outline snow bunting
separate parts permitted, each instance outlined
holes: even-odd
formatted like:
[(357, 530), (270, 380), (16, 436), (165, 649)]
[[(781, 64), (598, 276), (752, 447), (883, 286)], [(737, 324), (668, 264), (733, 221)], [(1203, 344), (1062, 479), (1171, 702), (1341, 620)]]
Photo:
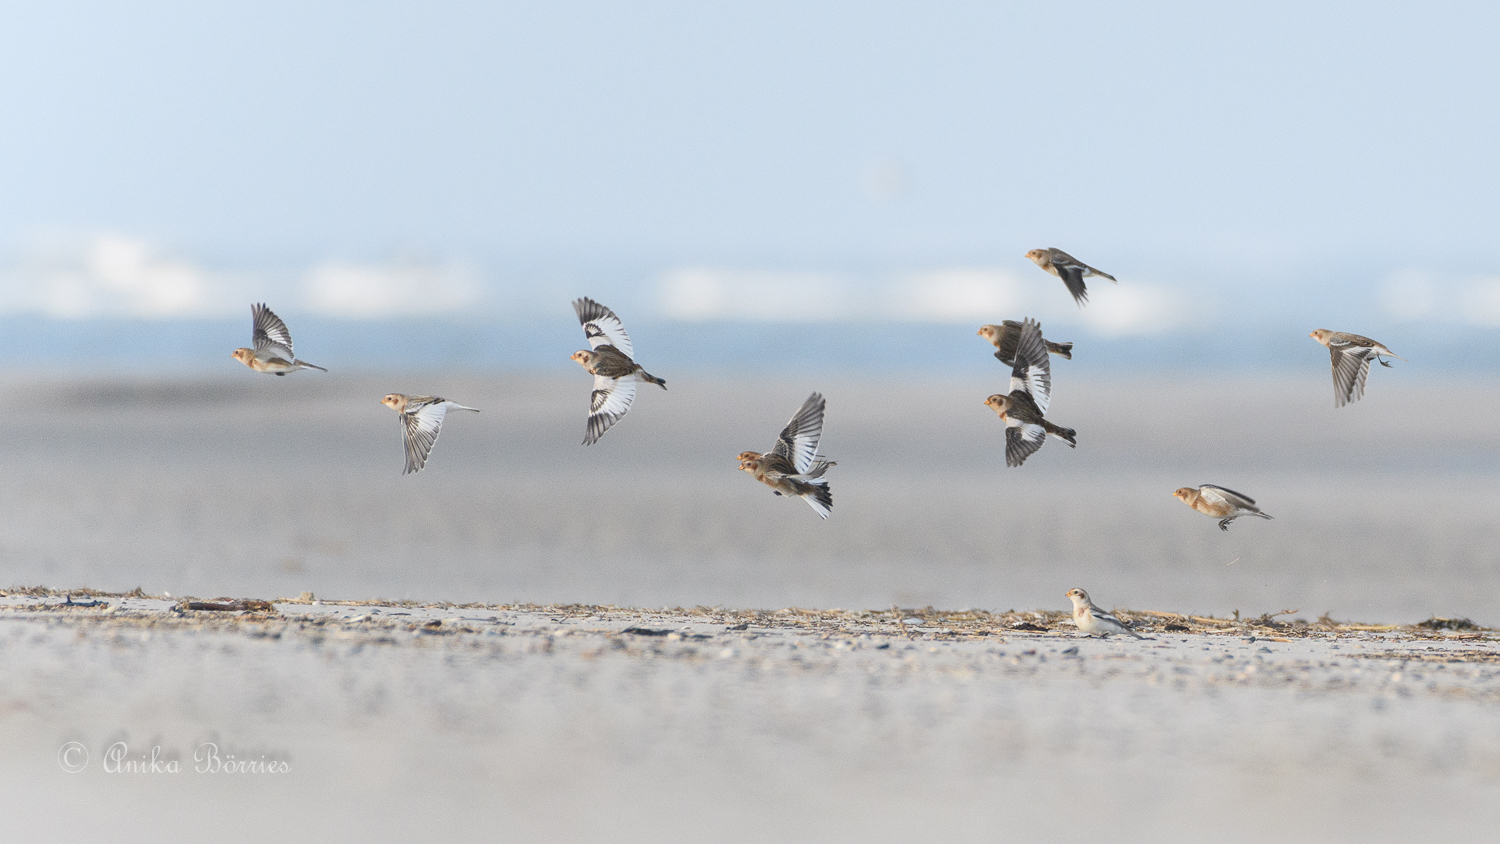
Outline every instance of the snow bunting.
[(1309, 335), (1330, 350), (1335, 391), (1335, 403), (1337, 408), (1361, 398), (1364, 391), (1371, 358), (1376, 359), (1382, 366), (1391, 367), (1381, 356), (1388, 356), (1406, 361), (1391, 351), (1381, 343), (1360, 335), (1317, 328)]
[(1196, 488), (1186, 487), (1177, 489), (1172, 495), (1200, 512), (1219, 519), (1220, 530), (1227, 531), (1230, 522), (1243, 515), (1253, 515), (1269, 520), (1274, 517), (1262, 512), (1256, 505), (1255, 501), (1247, 496), (1229, 489), (1213, 485), (1205, 484)]
[(1071, 447), (1076, 447), (1076, 431), (1058, 426), (1043, 418), (1050, 402), (1050, 362), (1043, 343), (1040, 326), (1035, 320), (1027, 318), (1019, 332), (1010, 382), (1010, 393), (990, 395), (984, 402), (1006, 423), (1006, 461), (1008, 466), (1019, 467), (1033, 453), (1040, 448), (1049, 434), (1063, 440)]
[(1143, 638), (1111, 613), (1093, 604), (1087, 592), (1079, 587), (1067, 591), (1066, 596), (1073, 602), (1073, 618), (1078, 629), (1091, 636), (1106, 637), (1110, 635), (1124, 633), (1139, 639)]
[(265, 305), (261, 303), (252, 305), (253, 348), (237, 348), (231, 356), (258, 372), (268, 372), (280, 376), (303, 369), (314, 369), (326, 372), (325, 368), (298, 360), (294, 356), (290, 334), (284, 322)]
[(665, 381), (650, 374), (632, 360), (633, 351), (630, 339), (618, 317), (607, 307), (585, 297), (572, 302), (593, 351), (577, 351), (570, 357), (595, 377), (591, 400), (591, 410), (586, 425), (585, 445), (592, 445), (614, 424), (627, 413), (634, 399), (637, 379), (658, 385), (666, 389)]
[(774, 494), (801, 497), (825, 520), (832, 507), (831, 491), (824, 476), (828, 468), (837, 463), (819, 458), (817, 454), (826, 403), (819, 393), (813, 392), (784, 428), (772, 450), (765, 453), (746, 451), (738, 454), (739, 468), (773, 489)]
[(406, 456), (405, 474), (418, 472), (423, 468), (439, 434), (440, 429), (447, 412), (451, 409), (481, 412), (477, 409), (464, 406), (440, 397), (430, 396), (411, 396), (395, 393), (384, 396), (382, 403), (398, 412), (404, 425), (404, 440)]
[(1026, 256), (1046, 271), (1059, 277), (1080, 307), (1087, 302), (1087, 291), (1084, 278), (1096, 276), (1118, 283), (1114, 277), (1085, 264), (1056, 248), (1030, 250)]
[[(996, 349), (994, 356), (1007, 366), (1015, 366), (1015, 352), (1021, 329), (1021, 323), (1011, 320), (1005, 320), (999, 325), (991, 324), (982, 326), (976, 333), (991, 343)], [(1043, 338), (1043, 342), (1048, 352), (1071, 360), (1073, 343), (1055, 343)]]

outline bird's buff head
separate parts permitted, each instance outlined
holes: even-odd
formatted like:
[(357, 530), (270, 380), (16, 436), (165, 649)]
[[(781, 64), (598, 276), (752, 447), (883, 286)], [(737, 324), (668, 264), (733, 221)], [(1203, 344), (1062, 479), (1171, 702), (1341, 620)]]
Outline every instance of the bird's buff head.
[(996, 341), (1000, 333), (1000, 326), (991, 324), (982, 326), (977, 332), (978, 336), (983, 337), (993, 343)]
[(249, 365), (254, 358), (254, 351), (249, 348), (238, 348), (232, 352), (232, 357), (244, 364)]
[(388, 394), (382, 400), (382, 404), (392, 408), (403, 413), (407, 403), (407, 396), (402, 394)]
[(1008, 406), (1008, 396), (1000, 394), (995, 394), (988, 397), (984, 403), (998, 414), (1004, 413)]
[(1066, 593), (1066, 597), (1070, 598), (1075, 607), (1087, 606), (1091, 603), (1091, 599), (1086, 591), (1080, 588), (1073, 588)]
[(1322, 344), (1327, 346), (1331, 335), (1333, 332), (1327, 329), (1316, 329), (1308, 335)]
[(747, 451), (740, 454), (736, 458), (739, 462), (738, 468), (743, 471), (753, 473), (759, 469), (761, 461), (761, 454), (751, 451)]
[(1173, 494), (1173, 496), (1191, 505), (1197, 499), (1199, 492), (1196, 488), (1188, 487), (1184, 487), (1176, 490)]
[(1047, 253), (1047, 250), (1041, 249), (1031, 249), (1025, 256), (1040, 266), (1047, 267), (1050, 263)]
[(571, 354), (570, 359), (578, 363), (587, 370), (592, 366), (596, 356), (594, 352), (581, 350)]

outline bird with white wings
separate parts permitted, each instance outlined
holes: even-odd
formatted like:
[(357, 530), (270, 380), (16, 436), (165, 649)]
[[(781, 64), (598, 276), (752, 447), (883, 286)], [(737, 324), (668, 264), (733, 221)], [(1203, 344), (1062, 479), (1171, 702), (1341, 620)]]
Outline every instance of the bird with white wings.
[(1330, 350), (1335, 394), (1335, 406), (1341, 407), (1362, 397), (1372, 358), (1387, 368), (1392, 366), (1381, 357), (1388, 356), (1406, 361), (1382, 344), (1362, 335), (1317, 328), (1308, 335)]
[(1186, 487), (1177, 489), (1172, 495), (1198, 511), (1218, 519), (1220, 530), (1227, 531), (1230, 522), (1243, 515), (1253, 515), (1270, 521), (1273, 517), (1261, 511), (1254, 499), (1229, 489), (1211, 484), (1204, 484), (1196, 488)]
[[(1001, 324), (990, 324), (982, 326), (976, 333), (990, 342), (995, 348), (994, 356), (1007, 366), (1015, 366), (1015, 354), (1022, 326), (1019, 322), (1012, 320), (1003, 320)], [(1043, 342), (1049, 353), (1071, 360), (1073, 342), (1057, 343), (1043, 338)]]
[(478, 409), (461, 405), (443, 398), (434, 396), (415, 396), (393, 393), (385, 396), (382, 400), (383, 404), (397, 411), (404, 426), (404, 439), (406, 462), (403, 474), (415, 473), (422, 470), (435, 443), (448, 410), (464, 410), (479, 413)]
[(666, 389), (665, 381), (648, 373), (633, 360), (633, 347), (620, 319), (608, 308), (587, 297), (572, 302), (592, 350), (575, 352), (571, 358), (594, 376), (594, 385), (583, 445), (591, 445), (628, 412), (635, 397), (637, 380), (649, 382)]
[(1073, 588), (1065, 594), (1073, 603), (1073, 618), (1078, 629), (1090, 636), (1106, 637), (1115, 634), (1126, 634), (1138, 639), (1143, 638), (1113, 614), (1095, 605), (1086, 591), (1080, 588)]
[(238, 348), (232, 353), (233, 357), (255, 371), (274, 374), (280, 376), (303, 369), (314, 369), (326, 372), (325, 368), (295, 359), (291, 336), (284, 322), (263, 303), (252, 306), (252, 348)]
[(1087, 291), (1084, 279), (1090, 277), (1101, 277), (1117, 283), (1114, 277), (1076, 259), (1061, 250), (1053, 248), (1031, 250), (1025, 255), (1044, 270), (1060, 278), (1080, 308), (1087, 302)]
[(1056, 425), (1044, 418), (1050, 402), (1050, 363), (1039, 323), (1028, 317), (1022, 325), (1018, 338), (1008, 394), (993, 394), (984, 401), (1006, 425), (1006, 461), (1008, 466), (1019, 467), (1032, 454), (1040, 449), (1048, 435), (1061, 439), (1071, 447), (1076, 447), (1076, 430)]
[(825, 520), (832, 507), (831, 490), (824, 475), (835, 462), (820, 458), (818, 452), (826, 403), (819, 393), (813, 392), (803, 404), (782, 431), (772, 449), (765, 453), (746, 451), (738, 454), (739, 468), (771, 488), (775, 494), (802, 498)]

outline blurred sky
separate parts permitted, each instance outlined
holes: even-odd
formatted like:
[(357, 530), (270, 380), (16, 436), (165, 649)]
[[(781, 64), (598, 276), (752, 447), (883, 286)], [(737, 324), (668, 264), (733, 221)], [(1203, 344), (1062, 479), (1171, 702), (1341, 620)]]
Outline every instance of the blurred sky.
[[(0, 5), (0, 315), (145, 319), (230, 318), (264, 297), (287, 311), (351, 320), (430, 315), (533, 317), (588, 292), (643, 320), (805, 322), (869, 319), (969, 325), (1026, 312), (1099, 337), (1145, 336), (1244, 324), (1417, 332), (1445, 324), (1500, 328), (1500, 49), (1500, 6), (1475, 3), (693, 3), (61, 2)], [(1098, 283), (1084, 312), (1022, 256), (1033, 246), (1059, 246), (1121, 278), (1119, 287)]]

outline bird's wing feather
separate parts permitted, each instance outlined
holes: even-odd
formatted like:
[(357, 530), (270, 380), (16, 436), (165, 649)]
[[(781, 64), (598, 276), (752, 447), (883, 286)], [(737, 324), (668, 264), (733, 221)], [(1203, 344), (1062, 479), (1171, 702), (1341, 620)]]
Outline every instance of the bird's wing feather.
[(1375, 355), (1375, 351), (1367, 347), (1359, 347), (1345, 344), (1329, 343), (1333, 375), (1336, 391), (1336, 407), (1341, 407), (1350, 402), (1360, 399), (1364, 391), (1371, 360)]
[(414, 410), (409, 398), (408, 409), (402, 416), (405, 426), (406, 467), (403, 474), (413, 473), (422, 470), (438, 436), (447, 411), (447, 404), (440, 400), (432, 401), (419, 405)]
[(1050, 402), (1050, 360), (1043, 341), (1040, 326), (1035, 320), (1028, 317), (1021, 327), (1015, 355), (1010, 387), (1012, 392), (1020, 388), (1030, 394), (1041, 413), (1045, 414)]
[(1086, 304), (1088, 296), (1082, 268), (1075, 265), (1062, 265), (1054, 264), (1061, 279), (1077, 304), (1081, 306)]
[(1254, 499), (1230, 489), (1215, 485), (1207, 484), (1200, 486), (1200, 494), (1216, 503), (1230, 504), (1242, 508), (1252, 508), (1256, 507)]
[(813, 392), (782, 431), (772, 451), (789, 460), (799, 474), (807, 472), (812, 465), (818, 450), (826, 402), (819, 393)]
[(258, 354), (269, 354), (275, 357), (279, 357), (289, 362), (295, 359), (293, 351), (292, 339), (285, 323), (264, 304), (252, 305), (252, 317), (253, 325), (252, 346)]
[(597, 349), (602, 345), (612, 345), (627, 357), (633, 358), (633, 347), (620, 319), (607, 307), (589, 298), (585, 297), (572, 302), (592, 349)]
[(1011, 467), (1018, 467), (1032, 454), (1036, 452), (1045, 441), (1046, 433), (1042, 426), (1025, 423), (1018, 423), (1006, 427), (1006, 464)]
[(618, 380), (596, 375), (591, 400), (591, 409), (586, 425), (585, 445), (590, 445), (597, 441), (603, 434), (628, 412), (636, 393), (636, 381), (630, 378)]

